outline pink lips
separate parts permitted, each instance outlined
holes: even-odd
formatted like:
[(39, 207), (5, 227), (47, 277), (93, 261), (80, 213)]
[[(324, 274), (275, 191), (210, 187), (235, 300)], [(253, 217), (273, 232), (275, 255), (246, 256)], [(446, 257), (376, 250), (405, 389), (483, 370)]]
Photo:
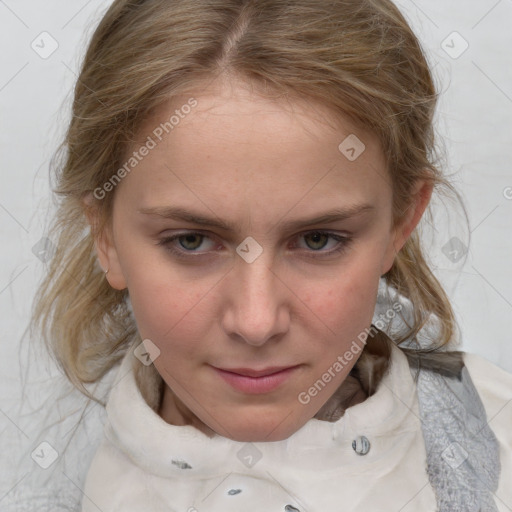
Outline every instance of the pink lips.
[(223, 370), (213, 367), (220, 376), (228, 383), (237, 390), (250, 394), (266, 393), (274, 390), (287, 380), (290, 376), (298, 367), (298, 366), (283, 368), (268, 368), (260, 371), (243, 368), (232, 369), (228, 370)]

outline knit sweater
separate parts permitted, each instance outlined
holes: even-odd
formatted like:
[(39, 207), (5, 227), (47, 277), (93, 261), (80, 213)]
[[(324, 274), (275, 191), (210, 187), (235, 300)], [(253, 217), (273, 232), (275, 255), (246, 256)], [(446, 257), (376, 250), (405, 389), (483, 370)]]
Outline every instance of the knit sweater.
[[(153, 366), (145, 367), (129, 349), (123, 360), (109, 396), (104, 436), (87, 473), (81, 512), (141, 512), (252, 512), (309, 512), (330, 510), (396, 512), (431, 512), (436, 510), (436, 496), (427, 473), (427, 455), (422, 431), (416, 384), (406, 357), (401, 349), (393, 344), (388, 368), (375, 393), (362, 402), (350, 407), (335, 422), (313, 418), (287, 439), (275, 442), (237, 442), (218, 435), (210, 438), (193, 426), (177, 426), (166, 423), (157, 413), (162, 385)], [(483, 403), (489, 424), (498, 441), (501, 467), (497, 491), (491, 495), (499, 512), (512, 511), (512, 375), (476, 355), (464, 354), (464, 363)]]

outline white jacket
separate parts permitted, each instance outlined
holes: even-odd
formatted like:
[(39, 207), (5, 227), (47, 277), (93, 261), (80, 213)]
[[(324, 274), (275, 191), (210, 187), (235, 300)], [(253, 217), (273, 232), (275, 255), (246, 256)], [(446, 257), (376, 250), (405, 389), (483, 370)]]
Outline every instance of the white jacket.
[[(144, 397), (134, 375), (142, 366), (131, 350), (126, 353), (109, 397), (104, 435), (87, 474), (81, 512), (262, 512), (323, 512), (327, 511), (362, 512), (435, 512), (437, 499), (427, 476), (425, 443), (422, 432), (417, 391), (407, 360), (402, 350), (394, 345), (389, 369), (375, 393), (363, 402), (349, 408), (337, 422), (328, 422), (313, 418), (286, 440), (262, 443), (236, 442), (221, 436), (210, 438), (192, 426), (176, 426), (168, 424), (155, 412), (156, 396)], [(512, 511), (512, 375), (478, 356), (465, 353), (465, 365), (483, 403), (489, 424), (499, 444), (501, 467), (497, 492), (491, 496), (499, 512)]]

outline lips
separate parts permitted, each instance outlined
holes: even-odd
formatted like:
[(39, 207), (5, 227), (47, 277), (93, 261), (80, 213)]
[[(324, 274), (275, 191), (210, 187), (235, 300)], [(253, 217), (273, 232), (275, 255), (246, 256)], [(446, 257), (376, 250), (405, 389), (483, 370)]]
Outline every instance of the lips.
[(301, 365), (292, 366), (270, 367), (259, 370), (247, 368), (240, 368), (222, 369), (212, 366), (216, 373), (220, 377), (235, 390), (247, 394), (261, 394), (274, 392), (296, 373)]
[(293, 368), (298, 365), (290, 366), (271, 367), (264, 369), (258, 370), (247, 368), (216, 368), (223, 371), (232, 373), (244, 376), (253, 377), (261, 377), (271, 375), (288, 369)]

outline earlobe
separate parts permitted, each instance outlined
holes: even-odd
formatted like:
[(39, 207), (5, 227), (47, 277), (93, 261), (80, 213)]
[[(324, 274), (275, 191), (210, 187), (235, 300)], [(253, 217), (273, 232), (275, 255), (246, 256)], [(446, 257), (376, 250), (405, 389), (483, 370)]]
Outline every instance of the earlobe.
[(94, 240), (94, 244), (99, 264), (104, 272), (108, 271), (105, 277), (111, 286), (116, 289), (121, 290), (125, 289), (127, 286), (119, 261), (118, 254), (114, 241), (112, 231), (109, 223), (103, 228), (99, 228), (100, 224), (99, 213), (97, 209), (91, 203), (92, 198), (85, 198), (83, 202), (85, 214), (88, 222), (91, 227), (91, 235)]
[(413, 231), (419, 223), (430, 201), (433, 190), (433, 182), (422, 179), (417, 182), (411, 194), (413, 198), (407, 212), (404, 217), (404, 221), (401, 225), (397, 233), (398, 236), (395, 245), (397, 253), (399, 252)]
[(406, 212), (404, 212), (403, 218), (399, 225), (394, 229), (392, 239), (385, 257), (381, 275), (383, 275), (391, 269), (396, 256), (401, 250), (421, 219), (430, 201), (433, 190), (433, 183), (429, 180), (422, 179), (418, 181), (414, 187), (411, 195), (412, 199)]
[(95, 239), (95, 244), (96, 250), (100, 264), (104, 271), (108, 271), (105, 277), (111, 286), (116, 289), (121, 290), (127, 287), (119, 262), (117, 250), (114, 243), (112, 234), (108, 225)]

